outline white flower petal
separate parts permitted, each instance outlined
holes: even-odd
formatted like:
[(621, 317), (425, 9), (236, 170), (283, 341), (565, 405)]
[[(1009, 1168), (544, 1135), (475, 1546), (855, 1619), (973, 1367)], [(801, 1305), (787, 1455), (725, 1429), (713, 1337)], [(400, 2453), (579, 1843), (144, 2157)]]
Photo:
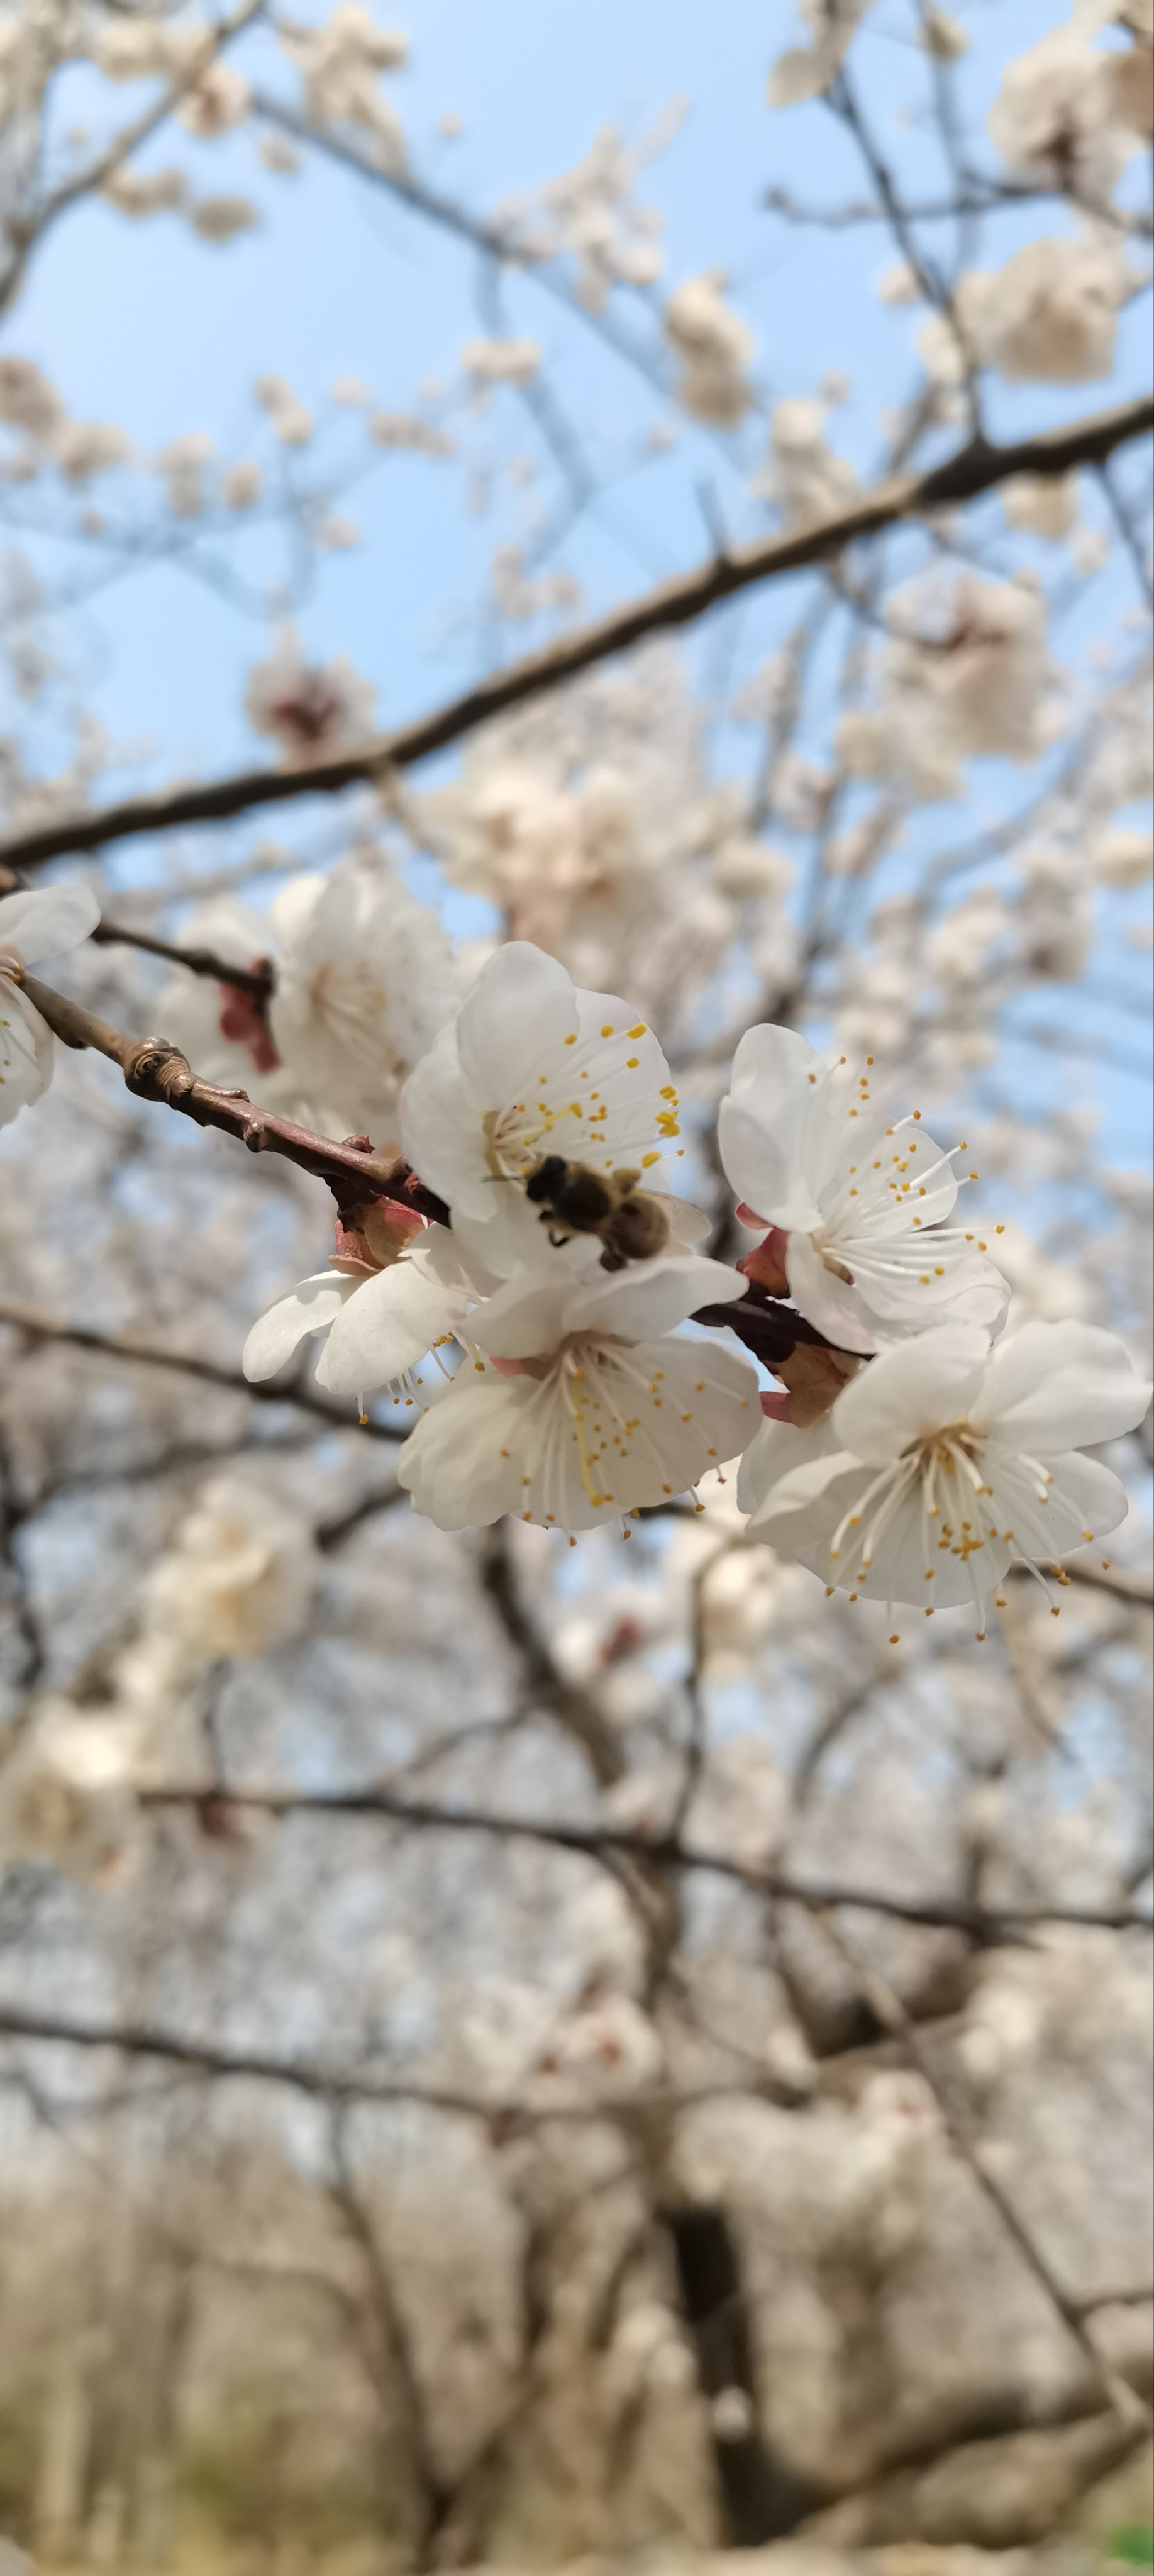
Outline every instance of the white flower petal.
[(688, 1253), (630, 1264), (626, 1270), (599, 1278), (571, 1293), (564, 1310), (564, 1327), (567, 1332), (598, 1330), (629, 1340), (663, 1336), (707, 1304), (740, 1300), (746, 1289), (745, 1278), (725, 1264)]
[(512, 1098), (534, 1079), (539, 1063), (547, 1062), (577, 1025), (577, 998), (572, 981), (562, 964), (525, 941), (504, 946), (486, 966), (457, 1018), (457, 1045), (462, 1077), (468, 1090), (494, 1107)]
[(865, 1462), (879, 1465), (898, 1458), (913, 1442), (967, 1417), (981, 1390), (988, 1353), (987, 1335), (978, 1328), (943, 1326), (897, 1345), (880, 1355), (847, 1386), (834, 1405), (832, 1419), (837, 1440)]
[(791, 1294), (801, 1313), (838, 1348), (862, 1354), (875, 1350), (879, 1335), (856, 1288), (843, 1280), (825, 1264), (809, 1232), (791, 1231), (786, 1241), (785, 1266)]
[(92, 889), (81, 881), (38, 888), (21, 889), (0, 901), (0, 948), (13, 947), (27, 967), (70, 950), (89, 936), (100, 920), (100, 908)]
[(467, 1368), (422, 1419), (402, 1446), (397, 1463), (398, 1481), (410, 1494), (414, 1508), (446, 1531), (489, 1525), (517, 1507), (523, 1471), (515, 1454), (522, 1416), (533, 1386), (527, 1378), (505, 1381), (487, 1372), (479, 1379)]
[(460, 1288), (444, 1286), (425, 1274), (414, 1259), (403, 1259), (360, 1284), (334, 1320), (316, 1370), (316, 1383), (334, 1394), (353, 1396), (392, 1384), (425, 1357), (435, 1342), (452, 1335), (464, 1318), (465, 1296)]
[(54, 1059), (54, 1039), (46, 1024), (11, 979), (0, 975), (0, 1127), (11, 1122), (21, 1108), (38, 1100), (50, 1080)]
[(357, 1288), (357, 1281), (329, 1270), (309, 1277), (262, 1316), (249, 1332), (242, 1357), (244, 1375), (256, 1383), (276, 1375), (305, 1337), (329, 1329)]
[(511, 1359), (527, 1357), (554, 1350), (563, 1333), (563, 1316), (573, 1283), (567, 1269), (560, 1261), (554, 1269), (519, 1273), (475, 1311), (470, 1322), (470, 1338), (493, 1357)]
[(1136, 1376), (1122, 1343), (1111, 1333), (1078, 1321), (1029, 1324), (998, 1345), (990, 1360), (977, 1415), (996, 1438), (1037, 1454), (1101, 1443), (1124, 1434), (1142, 1420), (1150, 1400), (1151, 1386)]

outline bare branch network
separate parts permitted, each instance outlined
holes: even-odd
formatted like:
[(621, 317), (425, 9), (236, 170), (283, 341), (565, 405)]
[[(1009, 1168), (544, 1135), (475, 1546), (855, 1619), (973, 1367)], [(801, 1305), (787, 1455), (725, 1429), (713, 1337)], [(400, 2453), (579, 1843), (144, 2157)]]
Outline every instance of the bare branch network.
[(897, 523), (963, 505), (1019, 476), (1058, 478), (1081, 466), (1102, 465), (1120, 448), (1154, 429), (1154, 398), (1141, 397), (1063, 428), (1000, 445), (976, 438), (937, 467), (896, 477), (849, 508), (793, 532), (722, 552), (608, 615), (502, 668), (438, 710), (370, 741), (361, 750), (288, 770), (254, 769), (208, 784), (137, 797), (18, 836), (0, 845), (0, 865), (19, 871), (135, 836), (231, 818), (248, 810), (372, 782), (433, 755), (509, 708), (527, 702), (660, 631), (678, 629), (751, 587), (834, 559), (854, 543)]

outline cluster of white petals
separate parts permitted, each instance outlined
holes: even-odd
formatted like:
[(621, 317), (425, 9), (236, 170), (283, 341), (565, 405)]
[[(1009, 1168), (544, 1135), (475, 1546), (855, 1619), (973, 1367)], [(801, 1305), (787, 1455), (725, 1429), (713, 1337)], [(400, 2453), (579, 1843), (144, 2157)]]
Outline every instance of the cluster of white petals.
[(338, 0), (338, 5), (315, 27), (288, 24), (280, 30), (281, 47), (301, 72), (307, 113), (319, 124), (349, 122), (370, 134), (385, 165), (400, 168), (405, 160), (404, 134), (396, 111), (380, 87), (380, 74), (401, 69), (408, 59), (408, 42), (403, 32), (382, 28), (359, 0)]
[(353, 743), (363, 742), (375, 729), (375, 692), (346, 655), (336, 655), (323, 667), (307, 663), (294, 627), (287, 625), (280, 630), (270, 655), (251, 667), (243, 707), (253, 729), (276, 740), (287, 765), (300, 765), (321, 759)]
[(1045, 746), (1050, 674), (1044, 598), (1027, 578), (998, 584), (965, 572), (947, 587), (920, 582), (893, 594), (889, 606), (892, 640), (879, 658), (880, 705), (848, 711), (838, 722), (835, 738), (840, 757), (851, 774), (863, 778), (899, 777), (914, 794), (932, 800), (961, 794), (963, 761), (977, 756), (997, 756), (1026, 764)]
[(201, 907), (192, 917), (183, 938), (245, 969), (271, 961), (276, 980), (264, 1013), (243, 989), (177, 973), (158, 1005), (162, 1024), (208, 1080), (255, 1091), (265, 1104), (330, 1134), (366, 1133), (380, 1146), (396, 1134), (399, 1089), (414, 1065), (425, 1055), (453, 1004), (452, 953), (433, 913), (409, 895), (390, 863), (377, 852), (353, 851), (327, 878), (309, 874), (290, 879), (262, 914), (230, 896)]
[(1124, 51), (1101, 50), (1095, 41), (1111, 18), (1124, 16), (1122, 9), (1092, 4), (1076, 10), (1071, 24), (1054, 30), (1009, 64), (987, 122), (991, 140), (1014, 177), (1063, 191), (1089, 204), (1109, 198), (1128, 160), (1152, 130), (1154, 103), (1154, 57), (1148, 33)]
[(884, 1353), (843, 1390), (824, 1423), (805, 1431), (769, 1422), (740, 1470), (739, 1497), (754, 1529), (816, 1571), (832, 1587), (934, 1611), (972, 1601), (984, 1634), (983, 1608), (1015, 1562), (1058, 1571), (1061, 1556), (1111, 1532), (1124, 1517), (1128, 1500), (1119, 1478), (1080, 1450), (1122, 1435), (1140, 1423), (1152, 1395), (1114, 1336), (1089, 1325), (1030, 1323), (991, 1348), (987, 1334), (973, 1325), (941, 1324), (909, 1344)]
[(584, 158), (528, 199), (507, 199), (497, 209), (503, 228), (515, 237), (520, 258), (539, 262), (566, 255), (574, 261), (576, 293), (587, 311), (602, 312), (615, 285), (643, 287), (653, 284), (661, 270), (664, 217), (659, 211), (638, 205), (632, 192), (640, 170), (674, 135), (684, 114), (683, 102), (674, 99), (651, 132), (634, 145), (627, 145), (614, 125), (602, 126)]
[(824, 436), (824, 426), (830, 404), (821, 398), (791, 398), (773, 406), (768, 460), (752, 484), (753, 491), (776, 503), (787, 521), (803, 521), (830, 515), (851, 505), (859, 489), (855, 470), (829, 448)]
[(677, 398), (693, 417), (709, 425), (727, 428), (738, 425), (751, 405), (754, 393), (747, 374), (757, 346), (752, 330), (724, 301), (725, 271), (710, 270), (688, 279), (668, 298), (662, 326), (682, 369), (676, 387)]
[[(1051, 236), (1026, 243), (998, 272), (970, 271), (959, 284), (955, 308), (966, 350), (1011, 383), (1040, 382), (1072, 385), (1108, 377), (1114, 364), (1118, 312), (1137, 280), (1116, 237), (1090, 230), (1079, 242)], [(942, 318), (934, 317), (923, 329), (919, 343), (930, 373), (943, 382), (955, 382), (963, 370), (963, 345)]]

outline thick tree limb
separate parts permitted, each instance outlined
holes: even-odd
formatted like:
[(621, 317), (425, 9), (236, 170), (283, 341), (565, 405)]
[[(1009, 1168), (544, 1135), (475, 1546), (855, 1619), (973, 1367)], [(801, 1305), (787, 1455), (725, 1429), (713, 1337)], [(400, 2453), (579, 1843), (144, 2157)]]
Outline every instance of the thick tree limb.
[(967, 503), (1017, 475), (1060, 476), (1082, 465), (1101, 465), (1121, 446), (1154, 429), (1154, 399), (1143, 397), (1061, 428), (1005, 445), (974, 441), (929, 471), (895, 477), (835, 515), (716, 555), (611, 613), (504, 667), (437, 710), (347, 753), (293, 769), (259, 768), (208, 783), (142, 796), (54, 823), (0, 844), (0, 864), (24, 868), (142, 834), (228, 819), (249, 810), (311, 794), (326, 794), (416, 764), (507, 709), (534, 698), (656, 632), (681, 627), (747, 588), (823, 562), (896, 522)]

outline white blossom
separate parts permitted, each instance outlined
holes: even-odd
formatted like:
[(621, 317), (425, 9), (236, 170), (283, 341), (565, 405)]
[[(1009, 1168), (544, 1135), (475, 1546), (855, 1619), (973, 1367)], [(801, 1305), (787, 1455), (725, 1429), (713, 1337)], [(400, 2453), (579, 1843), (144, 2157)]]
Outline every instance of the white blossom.
[(799, 14), (813, 34), (809, 45), (789, 48), (775, 61), (769, 77), (767, 95), (770, 107), (776, 109), (802, 103), (827, 91), (835, 78), (859, 24), (872, 5), (872, 0), (798, 0)]
[(22, 1107), (38, 1100), (51, 1079), (55, 1039), (17, 981), (21, 968), (32, 968), (75, 947), (92, 933), (101, 916), (96, 897), (86, 884), (77, 883), (22, 890), (0, 899), (0, 1126), (8, 1125)]
[(132, 455), (132, 443), (124, 431), (112, 424), (67, 422), (54, 434), (52, 445), (55, 459), (66, 480), (80, 486), (99, 473), (111, 470), (125, 462)]
[(177, 517), (187, 518), (198, 517), (204, 506), (204, 473), (214, 454), (214, 442), (207, 432), (185, 432), (167, 445), (156, 456), (156, 466), (166, 482), (168, 506)]
[(241, 460), (227, 469), (222, 479), (222, 496), (228, 508), (237, 510), (251, 508), (260, 497), (261, 483), (260, 469), (253, 463)]
[(513, 942), (502, 948), (483, 970), (466, 1002), (410, 1077), (401, 1100), (401, 1133), (406, 1156), (423, 1181), (451, 1205), (455, 1225), (467, 1220), (481, 1256), (493, 1270), (503, 1271), (509, 1259), (537, 1257), (544, 1239), (538, 1210), (525, 1199), (523, 1184), (538, 1163), (550, 1153), (610, 1173), (625, 1166), (641, 1170), (652, 1188), (665, 1145), (678, 1135), (677, 1097), (663, 1053), (651, 1030), (617, 997), (578, 990), (563, 966), (526, 942)]
[[(964, 279), (958, 300), (959, 321), (981, 363), (991, 366), (1008, 382), (1079, 383), (1100, 380), (1112, 371), (1116, 343), (1118, 311), (1134, 283), (1125, 255), (1115, 239), (1090, 235), (1078, 243), (1049, 237), (1028, 242), (998, 272), (972, 272)], [(940, 339), (940, 324), (931, 322), (923, 335), (923, 349), (931, 360), (939, 352), (938, 372), (952, 373), (954, 364)]]
[(117, 1874), (134, 1835), (139, 1815), (133, 1791), (140, 1746), (140, 1727), (130, 1715), (82, 1709), (60, 1694), (34, 1701), (10, 1748), (0, 1758), (0, 1861), (38, 1860), (82, 1881), (105, 1883)]
[(843, 1062), (832, 1069), (797, 1032), (762, 1024), (744, 1034), (734, 1060), (731, 1090), (720, 1106), (718, 1136), (724, 1167), (750, 1222), (771, 1228), (765, 1243), (743, 1266), (773, 1294), (791, 1294), (800, 1309), (839, 1349), (860, 1354), (922, 1330), (948, 1313), (997, 1330), (1009, 1299), (1004, 1284), (972, 1230), (946, 1226), (959, 1190), (953, 1162), (911, 1118), (893, 1122), (870, 1103), (868, 1073), (855, 1077)]
[(405, 159), (404, 135), (396, 111), (379, 86), (380, 73), (403, 68), (408, 56), (408, 41), (402, 32), (382, 28), (359, 0), (342, 0), (317, 27), (293, 26), (280, 30), (281, 47), (301, 71), (307, 113), (319, 123), (349, 121), (370, 133), (386, 166), (402, 167)]
[(193, 87), (186, 92), (178, 111), (179, 122), (190, 132), (201, 139), (214, 138), (245, 121), (251, 105), (251, 93), (248, 82), (233, 66), (222, 58), (210, 65)]
[[(159, 1637), (172, 1654), (171, 1679), (183, 1681), (216, 1659), (262, 1654), (279, 1646), (308, 1628), (320, 1566), (310, 1532), (298, 1514), (249, 1476), (233, 1471), (206, 1485), (147, 1580), (142, 1597), (142, 1634), (146, 1644)], [(130, 1666), (122, 1664), (120, 1677), (130, 1697)]]
[(663, 328), (676, 353), (682, 370), (676, 389), (678, 399), (695, 418), (714, 426), (733, 427), (740, 422), (754, 398), (747, 371), (757, 346), (751, 329), (724, 303), (725, 271), (712, 269), (686, 280), (670, 297), (664, 311)]
[(240, 234), (256, 227), (260, 219), (257, 209), (250, 200), (240, 194), (220, 194), (207, 196), (192, 203), (188, 211), (188, 220), (191, 227), (202, 240), (218, 245), (225, 245)]
[(40, 370), (30, 360), (7, 354), (0, 356), (0, 420), (19, 428), (39, 443), (48, 441), (63, 423), (64, 407), (59, 395)]
[(275, 987), (265, 1011), (242, 989), (180, 974), (165, 989), (160, 1005), (163, 1024), (207, 1079), (250, 1088), (255, 1070), (263, 1103), (332, 1135), (368, 1132), (380, 1146), (396, 1135), (399, 1087), (436, 1038), (454, 1002), (451, 950), (433, 912), (410, 895), (386, 858), (363, 849), (344, 858), (327, 878), (309, 874), (290, 879), (262, 915), (228, 898), (194, 914), (184, 935), (191, 946), (205, 945), (228, 961), (248, 968), (271, 960)]
[(1128, 890), (1149, 882), (1154, 872), (1154, 838), (1149, 831), (1139, 826), (1112, 826), (1103, 832), (1091, 851), (1091, 867), (1098, 882), (1109, 887)]
[(281, 627), (270, 655), (250, 669), (243, 707), (253, 730), (275, 739), (288, 766), (307, 764), (371, 736), (375, 723), (375, 691), (345, 655), (333, 656), (325, 666), (307, 664), (294, 627)]
[(293, 447), (307, 445), (313, 434), (314, 424), (311, 415), (300, 401), (288, 380), (276, 374), (265, 374), (256, 380), (253, 390), (256, 399), (269, 418), (275, 435), (282, 445)]
[(1109, 1333), (1080, 1322), (1028, 1324), (993, 1348), (981, 1329), (945, 1324), (876, 1359), (843, 1391), (827, 1420), (809, 1432), (768, 1423), (741, 1468), (738, 1494), (754, 1531), (816, 1571), (832, 1587), (934, 1609), (973, 1601), (979, 1613), (1015, 1561), (1039, 1570), (1115, 1528), (1127, 1511), (1126, 1493), (1116, 1475), (1080, 1450), (1117, 1438), (1141, 1421), (1152, 1390), (1136, 1377), (1121, 1343)]
[(183, 204), (187, 193), (187, 183), (183, 173), (172, 167), (142, 173), (128, 164), (112, 171), (102, 185), (101, 195), (121, 214), (131, 219), (145, 219), (160, 213), (171, 211)]
[(533, 337), (470, 339), (462, 349), (461, 362), (464, 373), (480, 388), (503, 383), (526, 385), (539, 372), (543, 358), (542, 346)]
[(1149, 48), (1138, 47), (1128, 56), (1096, 51), (1093, 24), (1075, 22), (1052, 31), (1008, 65), (988, 121), (989, 136), (1009, 169), (1019, 178), (1070, 192), (1077, 198), (1099, 202), (1110, 195), (1143, 130), (1144, 96), (1149, 84)]
[(636, 1263), (611, 1278), (584, 1270), (565, 1253), (545, 1269), (521, 1272), (469, 1315), (468, 1334), (478, 1359), (464, 1366), (404, 1444), (396, 1471), (417, 1509), (445, 1529), (484, 1526), (506, 1514), (573, 1534), (692, 1488), (712, 1465), (741, 1451), (760, 1423), (755, 1373), (739, 1352), (707, 1337), (677, 1338), (674, 1329), (704, 1304), (738, 1296), (743, 1284), (732, 1270), (691, 1253)]
[(771, 417), (770, 451), (767, 463), (750, 488), (777, 503), (787, 521), (801, 521), (826, 516), (850, 507), (858, 491), (858, 479), (851, 466), (831, 451), (823, 435), (828, 406), (823, 400), (794, 398), (775, 404)]
[(337, 1222), (338, 1251), (327, 1270), (310, 1276), (267, 1311), (249, 1333), (243, 1356), (244, 1374), (255, 1383), (276, 1375), (305, 1338), (326, 1336), (315, 1373), (318, 1384), (335, 1395), (361, 1397), (380, 1388), (409, 1384), (412, 1373), (431, 1350), (454, 1337), (462, 1326), (474, 1288), (456, 1242), (444, 1227), (428, 1225), (408, 1207), (385, 1199), (359, 1208), (356, 1223)]

